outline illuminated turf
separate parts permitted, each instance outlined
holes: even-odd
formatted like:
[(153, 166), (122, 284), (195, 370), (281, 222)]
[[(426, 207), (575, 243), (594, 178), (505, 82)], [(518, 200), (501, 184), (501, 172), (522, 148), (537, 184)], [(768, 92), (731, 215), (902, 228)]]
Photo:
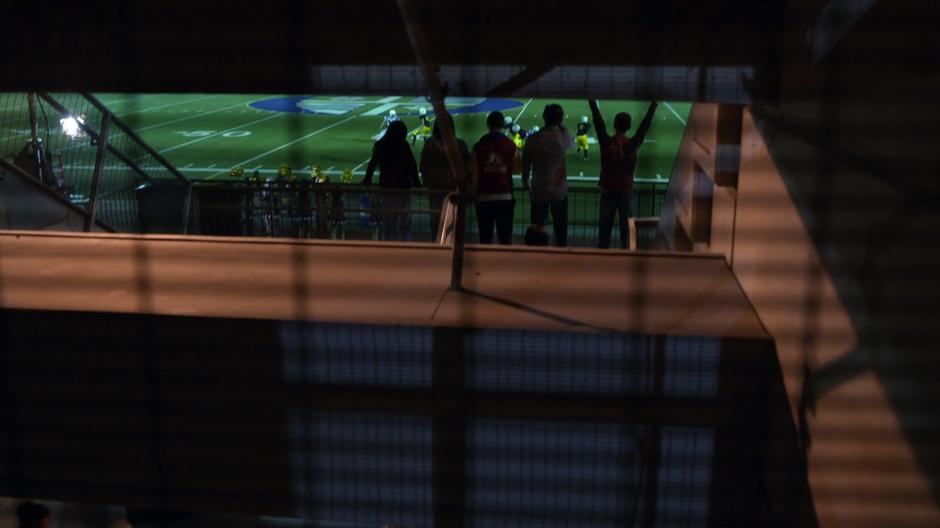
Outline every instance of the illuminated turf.
[[(281, 163), (289, 163), (294, 169), (308, 173), (311, 166), (320, 165), (328, 174), (339, 175), (345, 169), (353, 169), (356, 181), (361, 178), (385, 112), (394, 108), (411, 130), (418, 125), (417, 114), (420, 107), (431, 107), (425, 101), (410, 96), (366, 97), (294, 97), (265, 95), (199, 94), (97, 94), (102, 102), (191, 179), (227, 179), (231, 167), (240, 166), (248, 171), (259, 170), (265, 175), (275, 173)], [(448, 102), (455, 112), (457, 134), (471, 146), (485, 131), (485, 117), (492, 108), (500, 109), (526, 129), (542, 125), (541, 111), (548, 102), (561, 103), (567, 114), (565, 125), (573, 131), (581, 115), (590, 115), (585, 100), (510, 99), (463, 99)], [(665, 103), (660, 105), (656, 118), (639, 157), (636, 176), (639, 181), (667, 181), (671, 173), (690, 107), (689, 103)], [(589, 161), (575, 160), (573, 151), (568, 160), (568, 172), (574, 185), (595, 185), (599, 167), (596, 147), (593, 143)], [(609, 126), (615, 112), (629, 111), (637, 124), (646, 110), (647, 102), (601, 101), (601, 107)], [(423, 143), (419, 139), (414, 150), (418, 157)]]

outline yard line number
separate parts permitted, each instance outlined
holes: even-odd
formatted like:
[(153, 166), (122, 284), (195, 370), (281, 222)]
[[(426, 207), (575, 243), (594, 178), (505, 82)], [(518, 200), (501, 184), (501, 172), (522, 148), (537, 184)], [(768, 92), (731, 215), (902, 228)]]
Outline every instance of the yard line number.
[[(175, 133), (188, 138), (196, 138), (212, 136), (218, 132), (214, 130), (195, 130), (191, 131), (176, 131)], [(228, 138), (241, 138), (250, 136), (252, 132), (243, 130), (241, 131), (232, 131), (221, 134), (221, 137)]]

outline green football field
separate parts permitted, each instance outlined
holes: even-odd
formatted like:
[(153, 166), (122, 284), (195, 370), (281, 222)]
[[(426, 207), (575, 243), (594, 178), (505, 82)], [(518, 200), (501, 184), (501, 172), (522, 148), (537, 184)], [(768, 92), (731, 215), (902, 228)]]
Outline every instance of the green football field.
[[(125, 94), (109, 93), (96, 96), (120, 118), (189, 178), (201, 180), (226, 179), (233, 167), (243, 167), (247, 173), (257, 170), (265, 176), (275, 174), (280, 163), (287, 163), (302, 176), (309, 175), (311, 167), (319, 165), (336, 182), (344, 169), (353, 169), (356, 182), (362, 178), (373, 144), (382, 127), (384, 115), (393, 108), (411, 130), (417, 128), (419, 108), (432, 109), (424, 99), (407, 96), (370, 97), (320, 96), (313, 97), (233, 94)], [(490, 110), (499, 109), (526, 129), (542, 125), (541, 114), (545, 104), (556, 102), (563, 106), (567, 115), (565, 125), (573, 132), (581, 116), (590, 114), (585, 100), (453, 98), (446, 102), (454, 115), (457, 134), (471, 146), (485, 131), (485, 119)], [(663, 102), (660, 106), (638, 162), (636, 176), (639, 182), (666, 182), (670, 176), (691, 104)], [(573, 151), (568, 158), (568, 173), (574, 185), (594, 186), (599, 172), (597, 149), (592, 130), (590, 160), (576, 160)], [(628, 101), (601, 101), (601, 108), (610, 128), (615, 112), (626, 111), (633, 115), (635, 126), (642, 118), (648, 103)], [(413, 149), (417, 160), (422, 144), (420, 138)]]

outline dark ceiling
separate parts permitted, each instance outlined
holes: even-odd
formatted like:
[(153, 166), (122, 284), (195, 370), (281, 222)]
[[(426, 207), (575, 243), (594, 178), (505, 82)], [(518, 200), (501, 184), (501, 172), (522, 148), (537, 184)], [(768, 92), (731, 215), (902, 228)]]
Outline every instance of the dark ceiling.
[[(191, 0), (104, 2), (60, 2), (36, 0), (13, 4), (3, 9), (0, 49), (4, 49), (2, 89), (83, 90), (105, 91), (310, 92), (310, 68), (326, 65), (404, 65), (416, 62), (398, 6), (394, 1), (309, 1), (271, 0), (246, 7), (236, 2)], [(455, 65), (510, 65), (544, 67), (563, 65), (653, 66), (741, 65), (764, 73), (778, 70), (785, 0), (760, 0), (693, 2), (677, 0), (602, 2), (511, 2), (488, 0), (464, 3), (416, 0), (416, 9), (434, 62)]]

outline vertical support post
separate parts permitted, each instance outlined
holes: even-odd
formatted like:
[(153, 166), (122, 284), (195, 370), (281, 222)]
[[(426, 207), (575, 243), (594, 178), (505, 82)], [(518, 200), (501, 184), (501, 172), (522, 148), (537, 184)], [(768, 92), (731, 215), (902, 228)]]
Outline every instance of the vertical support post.
[(737, 185), (741, 154), (741, 145), (743, 109), (740, 105), (721, 104), (718, 108), (717, 131), (717, 139), (715, 181), (716, 185), (723, 187), (736, 187)]
[[(645, 475), (643, 475), (644, 503), (640, 526), (655, 526), (657, 519), (657, 511), (659, 488), (659, 475), (661, 468), (662, 430), (660, 425), (655, 423), (650, 426), (648, 433), (642, 437), (640, 443), (641, 455), (644, 459)], [(651, 370), (653, 374), (652, 385), (653, 400), (660, 404), (664, 400), (665, 358), (665, 337), (660, 335), (649, 337), (648, 345), (653, 347)]]
[(110, 130), (111, 120), (111, 116), (110, 112), (104, 112), (102, 119), (101, 128), (98, 140), (98, 148), (95, 163), (91, 188), (85, 221), (83, 231), (90, 232), (96, 217), (98, 205), (98, 198), (100, 182), (108, 146), (108, 138)]
[(433, 505), (434, 527), (462, 528), (465, 523), (467, 478), (466, 474), (467, 440), (467, 406), (464, 386), (466, 362), (463, 329), (447, 327), (433, 328), (432, 369), (432, 386), (436, 407), (432, 421), (433, 435)]
[(202, 214), (200, 192), (199, 190), (192, 186), (190, 188), (191, 195), (190, 208), (191, 209), (192, 227), (191, 232), (197, 234), (202, 234), (202, 222), (201, 218)]
[(451, 275), (450, 291), (459, 291), (461, 287), (463, 267), (463, 259), (465, 239), (466, 203), (466, 196), (463, 192), (455, 195), (451, 195), (451, 199), (455, 202), (456, 211), (455, 215)]
[(189, 234), (189, 228), (192, 211), (192, 197), (194, 190), (193, 184), (190, 182), (187, 186), (186, 194), (183, 205), (182, 232), (183, 235)]
[[(427, 85), (429, 97), (436, 116), (438, 125), (445, 143), (445, 148), (451, 170), (451, 176), (461, 190), (461, 196), (465, 191), (467, 180), (459, 150), (452, 120), (445, 106), (445, 91), (438, 74), (438, 69), (431, 61), (426, 40), (418, 18), (416, 9), (411, 0), (397, 0), (416, 60), (424, 75)], [(463, 265), (464, 239), (463, 233), (464, 229), (465, 200), (461, 197), (457, 204), (457, 219), (455, 226), (451, 286), (450, 290), (459, 290)]]
[(330, 234), (328, 220), (329, 216), (327, 210), (327, 206), (326, 191), (322, 189), (322, 184), (317, 184), (315, 193), (317, 226), (316, 227), (316, 237), (322, 239), (326, 239), (330, 238)]
[(27, 93), (29, 119), (31, 134), (31, 140), (34, 145), (38, 145), (39, 141), (38, 130), (38, 118), (36, 108), (36, 94), (32, 92)]
[(34, 175), (40, 182), (45, 182), (45, 174), (46, 170), (45, 163), (45, 157), (43, 154), (41, 139), (39, 136), (38, 117), (36, 107), (36, 94), (32, 92), (27, 93), (28, 109), (28, 114), (31, 134), (29, 142), (37, 169)]
[(731, 241), (730, 254), (727, 258), (729, 263), (733, 268), (735, 250), (738, 195), (737, 191), (741, 160), (743, 119), (743, 107), (739, 105), (720, 104), (718, 108), (718, 114), (716, 135), (717, 140), (715, 176), (715, 186), (726, 188), (726, 194), (733, 196), (734, 204), (731, 225)]
[(270, 225), (269, 224), (268, 236), (272, 238), (276, 236), (277, 228), (277, 224), (279, 217), (277, 210), (277, 206), (279, 199), (276, 195), (276, 184), (273, 183), (269, 185), (267, 205), (269, 221)]

